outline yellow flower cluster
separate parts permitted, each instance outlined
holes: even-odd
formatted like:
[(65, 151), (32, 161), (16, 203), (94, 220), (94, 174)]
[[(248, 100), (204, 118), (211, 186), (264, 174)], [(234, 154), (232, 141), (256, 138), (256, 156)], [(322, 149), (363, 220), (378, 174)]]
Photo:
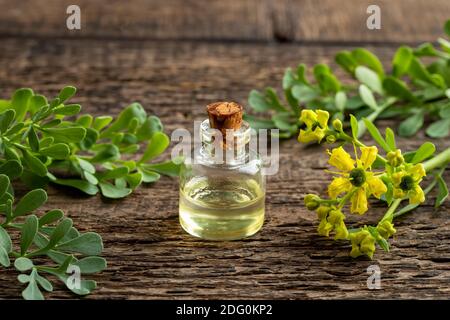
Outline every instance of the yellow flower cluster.
[(364, 214), (368, 209), (367, 197), (373, 194), (376, 198), (380, 198), (388, 190), (383, 181), (371, 171), (371, 167), (376, 158), (378, 151), (377, 147), (360, 147), (361, 155), (358, 159), (355, 151), (356, 160), (353, 160), (349, 154), (341, 147), (333, 149), (330, 155), (329, 164), (337, 168), (340, 172), (335, 172), (340, 177), (335, 177), (328, 187), (328, 194), (332, 199), (336, 199), (339, 194), (346, 193), (350, 193), (351, 209), (351, 213)]
[(328, 237), (330, 232), (334, 230), (335, 232), (335, 240), (342, 239), (347, 239), (348, 233), (346, 226), (344, 222), (345, 216), (340, 210), (335, 207), (321, 206), (316, 210), (320, 223), (318, 229), (319, 236), (320, 235)]
[(301, 129), (298, 137), (298, 141), (303, 143), (316, 142), (321, 142), (326, 135), (328, 128), (328, 124), (329, 114), (327, 111), (319, 110), (313, 111), (304, 109), (301, 113), (300, 121), (307, 128)]
[[(343, 210), (346, 204), (350, 205), (349, 212), (362, 215), (368, 211), (368, 199), (372, 197), (382, 199), (390, 204), (395, 200), (399, 203), (402, 199), (409, 199), (410, 204), (417, 204), (425, 201), (425, 196), (420, 184), (426, 173), (423, 165), (419, 163), (407, 163), (400, 149), (395, 149), (395, 142), (388, 147), (386, 143), (380, 144), (387, 153), (385, 159), (380, 155), (377, 146), (366, 146), (358, 140), (354, 131), (358, 132), (357, 124), (351, 122), (353, 136), (347, 135), (343, 130), (343, 123), (338, 119), (333, 120), (331, 127), (328, 126), (329, 116), (328, 112), (323, 110), (302, 110), (300, 120), (304, 125), (300, 131), (298, 140), (305, 143), (326, 141), (328, 143), (343, 141), (341, 145), (328, 152), (329, 157), (328, 164), (334, 167), (333, 171), (326, 170), (333, 174), (333, 178), (327, 189), (329, 199), (321, 199), (318, 195), (309, 194), (304, 199), (306, 207), (310, 210), (315, 210), (319, 219), (318, 234), (329, 238), (330, 233), (334, 233), (334, 238), (350, 240), (352, 245), (351, 256), (356, 257), (363, 255), (373, 258), (376, 242), (385, 250), (389, 251), (389, 245), (387, 241), (396, 231), (392, 222), (393, 216), (393, 211), (386, 214), (376, 226), (366, 226), (348, 231), (345, 221)], [(354, 150), (354, 158), (341, 146), (346, 143), (352, 143)], [(377, 167), (384, 166), (383, 170), (373, 171), (377, 160)]]

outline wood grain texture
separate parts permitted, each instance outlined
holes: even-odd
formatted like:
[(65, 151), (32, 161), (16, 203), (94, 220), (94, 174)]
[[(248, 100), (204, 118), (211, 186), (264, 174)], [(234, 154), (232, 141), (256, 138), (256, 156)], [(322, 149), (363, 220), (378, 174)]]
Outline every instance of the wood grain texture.
[[(310, 192), (323, 193), (330, 177), (322, 171), (327, 166), (323, 148), (306, 147), (291, 140), (281, 143), (280, 173), (269, 178), (267, 189), (267, 217), (262, 230), (250, 239), (234, 242), (209, 242), (192, 238), (182, 231), (178, 223), (178, 184), (175, 179), (163, 178), (156, 184), (140, 188), (126, 199), (113, 201), (79, 195), (71, 191), (50, 187), (47, 208), (63, 208), (82, 231), (97, 231), (103, 236), (105, 245), (104, 257), (109, 261), (107, 270), (92, 277), (98, 281), (99, 287), (88, 299), (152, 299), (205, 298), (229, 299), (386, 298), (412, 298), (429, 299), (450, 297), (450, 251), (449, 202), (435, 211), (432, 198), (412, 214), (403, 217), (397, 222), (398, 234), (392, 242), (392, 251), (388, 254), (378, 250), (373, 261), (363, 259), (353, 260), (348, 257), (349, 245), (316, 236), (316, 216), (303, 207), (303, 197)], [(29, 86), (45, 94), (55, 94), (63, 84), (73, 84), (80, 89), (74, 101), (83, 104), (84, 111), (96, 114), (117, 114), (122, 107), (133, 101), (140, 101), (147, 111), (160, 116), (168, 133), (179, 126), (192, 130), (192, 120), (205, 118), (204, 106), (211, 101), (232, 99), (245, 105), (249, 89), (271, 85), (279, 89), (283, 68), (303, 62), (310, 64), (320, 62), (331, 63), (333, 55), (341, 46), (302, 46), (290, 44), (277, 45), (155, 41), (31, 40), (10, 38), (1, 40), (0, 61), (0, 97), (7, 97), (18, 87)], [(0, 298), (18, 298), (23, 287), (16, 279), (16, 271), (0, 271)], [(368, 290), (366, 268), (373, 264), (379, 265), (382, 273), (382, 290)], [(383, 213), (383, 206), (377, 202), (372, 202), (370, 212), (361, 219), (351, 216), (349, 223), (374, 223)], [(417, 147), (425, 140), (421, 132), (416, 139), (401, 139), (399, 143), (404, 150)], [(371, 48), (385, 61), (389, 61), (394, 49), (387, 47)], [(48, 298), (74, 298), (58, 284)], [(441, 149), (450, 146), (449, 138), (434, 141)], [(449, 182), (450, 174), (448, 170), (443, 178)]]
[[(0, 0), (0, 34), (4, 35), (115, 38), (156, 39), (194, 39), (260, 41), (281, 41), (368, 42), (407, 42), (434, 41), (443, 34), (442, 28), (445, 21), (450, 18), (450, 2), (446, 0), (348, 0), (344, 1), (328, 0), (243, 0), (126, 0), (78, 0), (82, 15), (82, 27), (80, 31), (71, 31), (66, 28), (67, 6), (75, 2), (70, 0), (24, 0), (18, 1)], [(381, 30), (367, 30), (366, 23), (368, 6), (373, 4), (380, 5), (382, 17)]]

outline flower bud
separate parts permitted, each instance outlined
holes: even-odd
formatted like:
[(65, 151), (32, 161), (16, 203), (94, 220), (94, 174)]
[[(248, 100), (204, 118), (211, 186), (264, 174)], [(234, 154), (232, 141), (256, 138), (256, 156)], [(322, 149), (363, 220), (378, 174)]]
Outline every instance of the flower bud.
[(332, 135), (328, 135), (326, 138), (327, 143), (332, 144), (335, 142), (336, 142), (336, 136)]
[(334, 119), (332, 123), (334, 129), (340, 132), (343, 130), (343, 125), (341, 120), (339, 119)]
[(309, 194), (305, 196), (304, 200), (305, 206), (306, 206), (308, 210), (314, 210), (318, 208), (320, 204), (319, 202), (321, 199), (317, 195), (311, 194)]
[(391, 166), (396, 167), (404, 163), (404, 159), (400, 149), (396, 149), (395, 151), (391, 151), (387, 153), (387, 158), (388, 162)]

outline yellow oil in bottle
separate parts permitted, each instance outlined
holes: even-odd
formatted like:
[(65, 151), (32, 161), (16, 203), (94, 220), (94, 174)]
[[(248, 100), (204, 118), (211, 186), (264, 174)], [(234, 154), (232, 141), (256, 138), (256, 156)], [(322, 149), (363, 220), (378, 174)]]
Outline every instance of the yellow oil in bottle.
[(180, 224), (187, 232), (195, 236), (210, 240), (235, 240), (244, 238), (254, 234), (260, 229), (264, 221), (265, 206), (264, 187), (254, 179), (214, 179), (206, 177), (194, 177), (183, 186), (180, 191)]

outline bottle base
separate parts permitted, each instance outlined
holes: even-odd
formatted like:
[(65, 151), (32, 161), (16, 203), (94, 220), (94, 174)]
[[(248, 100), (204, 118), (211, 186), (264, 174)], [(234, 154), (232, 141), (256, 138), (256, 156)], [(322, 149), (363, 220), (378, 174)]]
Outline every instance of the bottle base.
[(225, 224), (216, 223), (211, 226), (207, 227), (201, 226), (189, 219), (185, 219), (180, 215), (179, 222), (184, 231), (191, 235), (205, 240), (218, 241), (225, 241), (240, 240), (251, 236), (257, 233), (261, 229), (264, 222), (264, 215), (260, 220), (253, 223), (244, 227), (238, 228), (234, 228), (231, 232), (229, 227)]

